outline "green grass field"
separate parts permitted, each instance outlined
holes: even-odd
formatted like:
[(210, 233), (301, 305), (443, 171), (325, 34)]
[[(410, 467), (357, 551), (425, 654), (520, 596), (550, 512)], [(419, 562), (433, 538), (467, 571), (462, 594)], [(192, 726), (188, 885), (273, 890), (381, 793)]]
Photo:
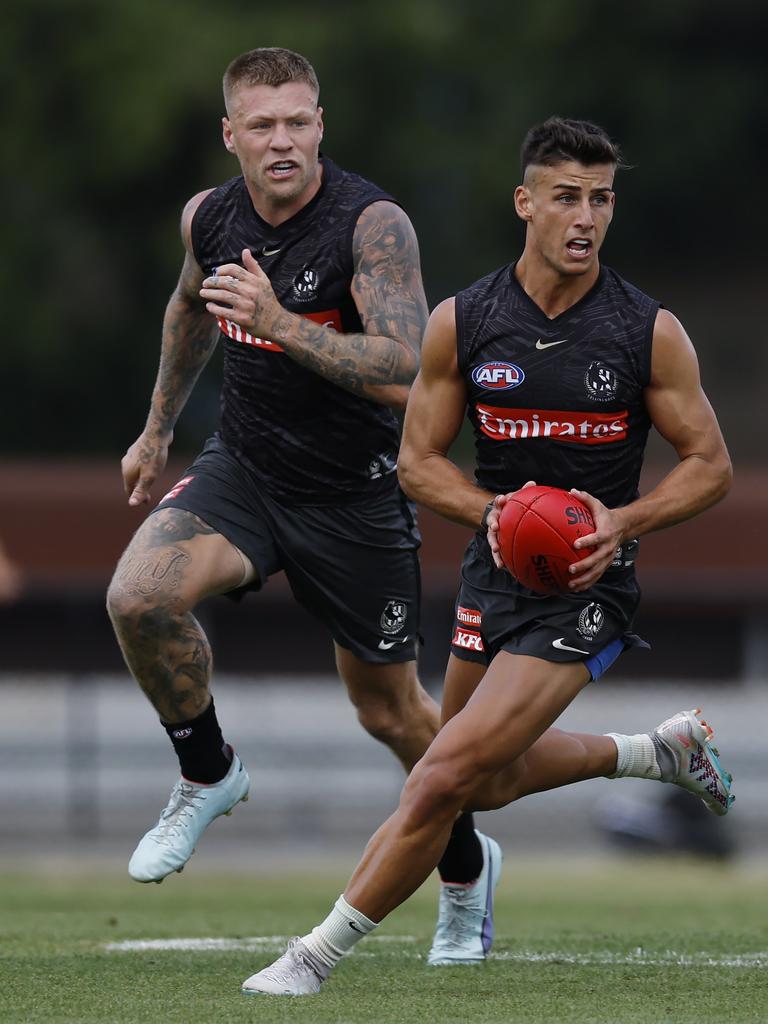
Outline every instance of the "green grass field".
[[(55, 879), (20, 875), (0, 878), (0, 1020), (5, 1024), (42, 1022), (195, 1024), (286, 1021), (346, 1024), (361, 1022), (432, 1022), (641, 1024), (768, 1021), (768, 871), (713, 867), (687, 862), (606, 861), (596, 867), (553, 861), (516, 863), (509, 854), (497, 901), (497, 938), (493, 958), (478, 967), (427, 969), (424, 960), (433, 926), (436, 886), (431, 882), (338, 968), (319, 996), (298, 999), (241, 996), (240, 981), (282, 951), (282, 937), (305, 932), (324, 915), (343, 886), (342, 877), (240, 877), (202, 865), (159, 886), (143, 886), (113, 877)], [(195, 939), (220, 939), (220, 949), (130, 948), (131, 941)]]

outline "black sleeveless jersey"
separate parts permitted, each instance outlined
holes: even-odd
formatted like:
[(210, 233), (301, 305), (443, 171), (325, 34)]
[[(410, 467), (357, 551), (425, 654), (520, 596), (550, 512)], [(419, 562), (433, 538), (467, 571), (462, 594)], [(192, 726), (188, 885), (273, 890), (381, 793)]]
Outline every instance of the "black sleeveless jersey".
[[(293, 361), (277, 343), (254, 337), (232, 321), (219, 319), (225, 356), (221, 405), (221, 436), (228, 448), (260, 477), (271, 496), (287, 504), (331, 504), (360, 499), (378, 488), (394, 486), (398, 437), (397, 421), (389, 408), (349, 393)], [(256, 213), (242, 176), (229, 180), (206, 197), (194, 215), (191, 232), (194, 255), (206, 274), (226, 263), (242, 264), (241, 251), (248, 247), (267, 275), (282, 307), (343, 333), (362, 333), (363, 327), (349, 289), (353, 275), (352, 238), (359, 215), (371, 202), (393, 199), (373, 184), (323, 158), (322, 185), (312, 200), (287, 222), (273, 228)]]
[(649, 382), (653, 330), (659, 304), (605, 267), (591, 290), (576, 304), (551, 321), (523, 290), (510, 264), (480, 280), (456, 296), (458, 368), (466, 381), (469, 419), (474, 429), (477, 461), (476, 482), (495, 493), (506, 493), (533, 479), (537, 484), (586, 490), (611, 508), (627, 504), (637, 497), (638, 481), (650, 423), (642, 392)]

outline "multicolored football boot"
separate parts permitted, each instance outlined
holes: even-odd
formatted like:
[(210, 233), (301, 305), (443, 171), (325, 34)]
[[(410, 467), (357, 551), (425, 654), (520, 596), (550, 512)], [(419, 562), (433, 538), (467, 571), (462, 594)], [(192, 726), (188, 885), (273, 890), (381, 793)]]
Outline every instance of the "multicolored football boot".
[(710, 742), (713, 736), (713, 729), (700, 717), (700, 708), (689, 711), (682, 711), (665, 721), (650, 733), (661, 774), (661, 781), (675, 784), (698, 796), (713, 813), (722, 816), (727, 813), (735, 798), (731, 792), (732, 776), (720, 764), (718, 751)]

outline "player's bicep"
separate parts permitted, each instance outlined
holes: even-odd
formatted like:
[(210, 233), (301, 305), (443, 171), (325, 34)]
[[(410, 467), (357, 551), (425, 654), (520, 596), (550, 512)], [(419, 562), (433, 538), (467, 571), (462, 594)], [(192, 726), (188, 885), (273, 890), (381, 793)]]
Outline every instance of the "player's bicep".
[(702, 388), (697, 357), (691, 342), (679, 321), (666, 310), (659, 310), (654, 333), (650, 383), (645, 392), (646, 406), (655, 428), (674, 447), (680, 459), (693, 455), (709, 458), (724, 449), (724, 442), (713, 410)]
[(466, 385), (458, 370), (456, 351), (456, 334), (454, 300), (450, 299), (440, 304), (432, 314), (425, 333), (421, 368), (411, 389), (404, 425), (400, 457), (410, 460), (422, 460), (432, 455), (445, 455), (458, 434), (466, 410)]
[(205, 311), (205, 303), (199, 294), (205, 275), (194, 257), (191, 253), (186, 252), (175, 291), (178, 298), (192, 306), (199, 306), (201, 311)]
[(428, 314), (421, 274), (418, 244), (413, 226), (403, 210), (391, 202), (379, 201), (368, 206), (361, 214), (356, 225), (353, 238), (354, 272), (351, 291), (366, 334), (394, 339), (404, 345), (414, 358), (414, 373)]

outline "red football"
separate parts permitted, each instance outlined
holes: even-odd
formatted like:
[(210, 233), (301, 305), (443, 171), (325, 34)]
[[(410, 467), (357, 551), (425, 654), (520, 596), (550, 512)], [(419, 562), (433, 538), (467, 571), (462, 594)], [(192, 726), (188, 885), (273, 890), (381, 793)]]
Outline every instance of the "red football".
[(532, 486), (520, 490), (511, 495), (500, 514), (498, 536), (501, 557), (507, 569), (525, 586), (539, 593), (548, 594), (566, 591), (571, 577), (567, 567), (591, 553), (594, 548), (574, 549), (573, 544), (576, 539), (594, 532), (595, 526), (591, 512), (586, 505), (573, 495), (562, 489), (544, 486)]

